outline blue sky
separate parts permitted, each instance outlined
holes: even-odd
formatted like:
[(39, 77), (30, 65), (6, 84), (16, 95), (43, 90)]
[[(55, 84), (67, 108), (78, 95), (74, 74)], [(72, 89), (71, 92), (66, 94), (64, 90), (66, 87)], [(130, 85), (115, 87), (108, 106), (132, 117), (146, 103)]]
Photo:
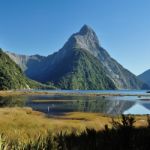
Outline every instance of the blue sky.
[(0, 0), (0, 47), (7, 50), (21, 54), (28, 54), (26, 55), (35, 54), (48, 55), (60, 49), (67, 40), (72, 33), (76, 32), (85, 24), (87, 24), (93, 28), (97, 34), (99, 38), (101, 44), (110, 54), (114, 58), (125, 67), (134, 73), (139, 74), (146, 70), (150, 68), (150, 0)]

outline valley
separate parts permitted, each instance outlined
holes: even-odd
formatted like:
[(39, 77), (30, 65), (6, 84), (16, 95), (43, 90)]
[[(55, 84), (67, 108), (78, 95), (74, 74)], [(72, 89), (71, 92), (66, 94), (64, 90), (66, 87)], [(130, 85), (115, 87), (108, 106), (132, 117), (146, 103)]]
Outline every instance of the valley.
[(149, 28), (150, 22), (150, 1), (132, 0), (111, 0), (107, 1), (103, 0), (81, 0), (77, 1), (69, 0), (47, 0), (43, 1), (37, 0), (15, 0), (11, 1), (3, 0), (0, 4), (0, 16), (1, 20), (0, 27), (0, 150), (150, 150), (150, 64), (149, 60), (150, 52), (150, 32)]

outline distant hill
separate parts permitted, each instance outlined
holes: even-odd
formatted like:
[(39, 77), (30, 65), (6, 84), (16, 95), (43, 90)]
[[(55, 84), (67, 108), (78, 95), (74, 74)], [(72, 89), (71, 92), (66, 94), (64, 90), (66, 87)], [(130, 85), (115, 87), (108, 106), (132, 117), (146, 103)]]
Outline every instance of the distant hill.
[(150, 86), (150, 69), (148, 70), (147, 70), (141, 74), (139, 75), (138, 76), (139, 79), (144, 82)]
[(122, 66), (108, 54), (106, 50), (101, 46), (97, 37), (96, 34), (90, 26), (84, 25), (80, 30), (80, 31), (72, 35), (65, 44), (62, 49), (55, 53), (46, 57), (40, 56), (39, 55), (29, 56), (18, 55), (7, 52), (10, 57), (20, 66), (28, 77), (34, 80), (45, 83), (49, 82), (53, 82), (57, 86), (64, 89), (123, 89), (146, 89), (149, 87), (141, 81), (133, 74)]

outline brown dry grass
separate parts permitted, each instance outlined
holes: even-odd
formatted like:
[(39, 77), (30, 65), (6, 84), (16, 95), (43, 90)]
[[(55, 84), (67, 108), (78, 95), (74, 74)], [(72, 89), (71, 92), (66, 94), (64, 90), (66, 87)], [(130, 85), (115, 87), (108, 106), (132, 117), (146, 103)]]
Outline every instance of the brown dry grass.
[(70, 113), (60, 117), (47, 118), (44, 114), (36, 111), (34, 111), (30, 108), (19, 108), (15, 107), (17, 108), (0, 108), (0, 133), (4, 133), (8, 138), (9, 139), (16, 139), (20, 138), (20, 140), (23, 139), (27, 139), (30, 137), (34, 137), (40, 134), (46, 134), (47, 130), (50, 130), (54, 134), (61, 131), (68, 132), (73, 131), (71, 130), (76, 130), (78, 133), (82, 131), (86, 128), (94, 128), (98, 130), (103, 128), (106, 123), (108, 124), (111, 119), (107, 117), (101, 116), (100, 114), (86, 113), (78, 113), (80, 112), (74, 113)]
[[(97, 130), (102, 130), (107, 123), (110, 128), (111, 126), (111, 117), (102, 115), (103, 114), (95, 113), (80, 113), (82, 112), (67, 113), (66, 115), (58, 117), (47, 118), (44, 114), (36, 111), (34, 111), (30, 108), (0, 108), (0, 133), (4, 133), (5, 134), (7, 139), (12, 140), (18, 139), (21, 141), (23, 141), (37, 137), (37, 136), (42, 134), (43, 136), (46, 135), (48, 129), (49, 130), (54, 134), (61, 131), (68, 132), (68, 133), (74, 130), (78, 133), (82, 131), (86, 128), (93, 128)], [(146, 116), (137, 116), (135, 117), (137, 121), (135, 124), (137, 126), (146, 126), (147, 124), (146, 120), (147, 120)]]

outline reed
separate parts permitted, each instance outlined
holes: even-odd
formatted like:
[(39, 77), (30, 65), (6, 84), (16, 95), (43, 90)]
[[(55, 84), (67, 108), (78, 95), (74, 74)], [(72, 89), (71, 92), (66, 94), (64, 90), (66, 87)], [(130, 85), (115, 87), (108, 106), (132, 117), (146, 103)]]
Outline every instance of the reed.
[[(47, 130), (45, 135), (42, 133), (32, 139), (28, 137), (28, 140), (20, 140), (20, 138), (19, 138), (15, 140), (7, 140), (6, 136), (3, 134), (0, 135), (0, 150), (84, 150), (96, 150), (100, 149), (107, 150), (115, 150), (113, 149), (120, 150), (148, 150), (150, 146), (149, 140), (150, 136), (150, 130), (148, 122), (147, 125), (148, 126), (137, 128), (134, 126), (135, 118), (134, 116), (126, 116), (122, 115), (121, 120), (112, 120), (112, 126), (110, 129), (106, 124), (104, 129), (98, 131), (92, 128), (87, 128), (79, 133), (77, 133), (74, 129), (73, 131), (69, 133), (62, 131), (57, 132), (57, 134), (53, 135), (51, 130)], [(149, 120), (148, 116), (147, 118), (147, 122)]]

